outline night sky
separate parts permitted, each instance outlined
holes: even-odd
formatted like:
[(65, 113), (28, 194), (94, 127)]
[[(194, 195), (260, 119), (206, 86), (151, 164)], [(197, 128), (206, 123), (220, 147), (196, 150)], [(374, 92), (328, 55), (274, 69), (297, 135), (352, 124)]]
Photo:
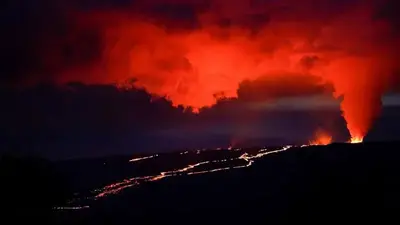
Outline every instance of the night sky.
[(383, 140), (396, 139), (400, 134), (399, 56), (400, 18), (396, 12), (399, 4), (396, 0), (381, 1), (367, 0), (280, 0), (207, 0), (97, 0), (70, 1), (64, 0), (7, 0), (1, 5), (0, 97), (2, 102), (0, 139), (1, 151), (26, 154), (36, 154), (55, 159), (144, 152), (154, 152), (188, 148), (225, 147), (232, 145), (308, 143), (320, 129), (333, 136), (334, 141), (347, 141), (351, 134), (366, 136), (366, 140)]

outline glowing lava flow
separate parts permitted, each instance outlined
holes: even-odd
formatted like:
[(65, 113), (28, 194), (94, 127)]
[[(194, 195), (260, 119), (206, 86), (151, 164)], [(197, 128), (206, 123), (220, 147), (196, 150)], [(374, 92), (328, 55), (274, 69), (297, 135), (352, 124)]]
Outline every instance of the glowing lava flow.
[[(192, 175), (208, 173), (216, 172), (225, 170), (243, 168), (251, 166), (254, 162), (254, 158), (255, 159), (263, 157), (267, 155), (285, 151), (291, 148), (293, 146), (286, 146), (279, 149), (270, 151), (267, 149), (260, 149), (258, 153), (254, 155), (250, 155), (250, 154), (246, 152), (236, 158), (232, 158), (219, 160), (215, 160), (205, 161), (194, 164), (187, 165), (186, 167), (180, 169), (163, 172), (162, 171), (159, 175), (151, 176), (134, 177), (112, 184), (106, 186), (100, 189), (94, 190), (95, 195), (93, 199), (96, 199), (110, 195), (116, 194), (124, 189), (134, 186), (138, 185), (144, 182), (150, 182), (159, 180), (163, 179), (167, 177), (185, 175)], [(206, 164), (217, 163), (229, 161), (233, 161), (235, 160), (242, 160), (246, 163), (244, 165), (223, 167), (219, 168), (207, 169), (199, 171), (190, 171), (195, 168)], [(199, 151), (195, 153), (199, 154)]]
[[(319, 130), (316, 134), (314, 140), (310, 141), (308, 145), (303, 145), (305, 148), (305, 146), (322, 145), (327, 145), (332, 143), (332, 136), (331, 136), (327, 133), (323, 131)], [(363, 141), (363, 137), (361, 136), (354, 136), (353, 138), (352, 136), (348, 142), (349, 143), (355, 144), (356, 143), (362, 143)]]
[(158, 154), (154, 155), (153, 155), (145, 157), (135, 158), (128, 161), (130, 162), (134, 162), (144, 160), (153, 158), (158, 157)]

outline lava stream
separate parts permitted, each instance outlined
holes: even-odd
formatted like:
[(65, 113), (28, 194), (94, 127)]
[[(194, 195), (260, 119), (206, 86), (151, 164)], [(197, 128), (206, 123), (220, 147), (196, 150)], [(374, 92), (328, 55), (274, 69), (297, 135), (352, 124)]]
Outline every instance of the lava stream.
[[(268, 151), (268, 149), (262, 149), (255, 155), (250, 155), (246, 152), (237, 158), (231, 158), (220, 160), (215, 160), (205, 161), (194, 164), (190, 164), (185, 167), (180, 169), (162, 172), (158, 175), (152, 176), (147, 176), (130, 178), (104, 187), (103, 188), (94, 190), (94, 193), (97, 193), (93, 199), (96, 199), (107, 196), (112, 194), (116, 194), (125, 189), (134, 186), (139, 185), (144, 182), (150, 182), (160, 180), (168, 177), (182, 175), (194, 175), (208, 173), (216, 172), (225, 170), (243, 168), (251, 166), (254, 162), (254, 159), (260, 158), (270, 154), (281, 152), (289, 149), (293, 146), (286, 146), (276, 150)], [(211, 163), (217, 163), (222, 162), (229, 161), (232, 160), (245, 160), (246, 164), (238, 166), (233, 166), (217, 168), (199, 171), (190, 171), (199, 166)]]
[(130, 162), (134, 162), (144, 160), (153, 158), (158, 157), (158, 154), (149, 156), (145, 157), (143, 157), (135, 158), (128, 161)]

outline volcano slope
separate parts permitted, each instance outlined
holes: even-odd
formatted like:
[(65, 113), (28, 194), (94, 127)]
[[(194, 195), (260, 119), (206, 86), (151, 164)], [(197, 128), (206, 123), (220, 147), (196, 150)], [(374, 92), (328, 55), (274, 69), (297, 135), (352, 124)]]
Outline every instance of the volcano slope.
[(400, 198), (400, 174), (400, 142), (387, 142), (385, 143), (335, 144), (324, 146), (294, 147), (286, 151), (268, 155), (260, 159), (250, 167), (192, 176), (178, 176), (144, 184), (139, 187), (128, 189), (117, 195), (99, 200), (89, 209), (75, 212), (61, 213), (59, 219), (62, 223), (85, 224), (120, 224), (133, 223), (137, 224), (162, 222), (181, 223), (209, 223), (238, 224), (267, 223), (271, 224), (306, 221), (325, 223), (337, 220), (342, 222), (353, 221), (358, 222), (376, 220), (381, 223), (388, 222), (396, 215)]

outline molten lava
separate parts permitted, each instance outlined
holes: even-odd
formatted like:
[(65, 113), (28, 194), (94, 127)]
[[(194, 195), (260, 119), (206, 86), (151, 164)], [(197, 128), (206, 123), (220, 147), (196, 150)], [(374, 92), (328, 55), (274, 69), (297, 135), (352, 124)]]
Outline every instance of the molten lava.
[(363, 137), (353, 137), (350, 139), (350, 143), (362, 143), (363, 141)]

